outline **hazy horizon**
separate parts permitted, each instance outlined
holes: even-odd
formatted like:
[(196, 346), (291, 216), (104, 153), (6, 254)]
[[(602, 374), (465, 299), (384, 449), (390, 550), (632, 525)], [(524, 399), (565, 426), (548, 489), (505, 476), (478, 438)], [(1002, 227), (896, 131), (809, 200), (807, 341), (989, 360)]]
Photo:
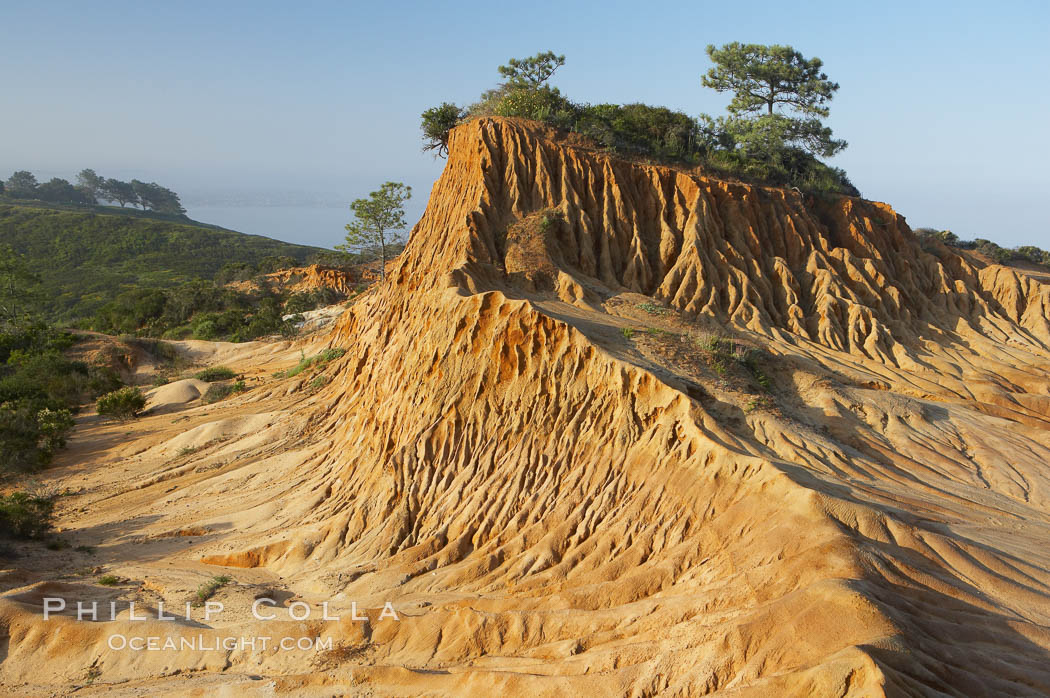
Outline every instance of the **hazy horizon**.
[[(720, 4), (654, 6), (643, 14), (624, 2), (598, 5), (539, 3), (511, 21), (486, 3), (462, 3), (447, 7), (415, 2), (393, 8), (321, 3), (291, 6), (233, 2), (217, 8), (203, 2), (149, 7), (111, 1), (93, 5), (7, 2), (0, 12), (0, 35), (9, 55), (0, 130), (0, 178), (18, 169), (68, 178), (88, 166), (107, 176), (158, 181), (180, 193), (188, 209), (290, 207), (337, 209), (388, 180), (405, 181), (415, 192), (407, 213), (414, 224), (444, 163), (420, 151), (419, 113), (445, 100), (466, 105), (499, 80), (496, 65), (549, 48), (568, 57), (552, 82), (575, 101), (649, 102), (696, 113), (722, 114), (728, 98), (700, 86), (699, 77), (709, 66), (703, 46), (734, 41), (792, 44), (806, 55), (822, 57), (828, 75), (843, 86), (831, 104), (830, 124), (851, 146), (830, 162), (845, 169), (866, 198), (888, 202), (913, 225), (953, 229), (962, 238), (986, 237), (1005, 245), (1046, 244), (1050, 231), (1042, 200), (1050, 182), (1045, 165), (1050, 139), (1043, 122), (1049, 97), (1029, 89), (1037, 67), (1050, 64), (1050, 10), (1037, 3), (884, 4), (843, 16), (837, 4), (733, 8)], [(291, 232), (283, 240), (320, 244), (317, 231)], [(340, 242), (341, 224), (328, 244)]]

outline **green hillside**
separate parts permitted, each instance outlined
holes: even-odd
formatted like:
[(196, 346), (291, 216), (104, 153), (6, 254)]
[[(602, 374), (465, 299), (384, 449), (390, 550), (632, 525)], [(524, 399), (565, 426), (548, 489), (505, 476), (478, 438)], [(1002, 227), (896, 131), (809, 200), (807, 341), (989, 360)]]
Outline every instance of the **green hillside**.
[(131, 287), (170, 287), (194, 279), (212, 279), (225, 263), (240, 262), (255, 265), (266, 257), (283, 256), (302, 262), (324, 250), (314, 247), (290, 244), (261, 236), (244, 234), (198, 223), (187, 219), (183, 222), (162, 216), (77, 210), (33, 206), (0, 204), (0, 244), (6, 244), (25, 257), (31, 270), (40, 276), (47, 294), (49, 315), (58, 322), (71, 322), (88, 317), (122, 290)]

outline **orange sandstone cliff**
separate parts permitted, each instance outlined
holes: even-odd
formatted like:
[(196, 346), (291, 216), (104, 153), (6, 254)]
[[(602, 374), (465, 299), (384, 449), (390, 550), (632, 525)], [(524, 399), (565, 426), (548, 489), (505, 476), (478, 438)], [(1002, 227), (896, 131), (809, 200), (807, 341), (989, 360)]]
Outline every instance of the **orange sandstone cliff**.
[[(454, 129), (446, 167), (405, 250), (382, 283), (344, 314), (325, 343), (347, 349), (321, 391), (301, 396), (286, 416), (270, 414), (215, 476), (197, 476), (166, 500), (129, 499), (124, 515), (158, 531), (197, 522), (221, 532), (175, 563), (274, 574), (300, 595), (393, 603), (409, 610), (400, 622), (372, 617), (355, 650), (318, 669), (230, 654), (221, 662), (188, 655), (176, 669), (208, 675), (273, 677), (276, 692), (340, 691), (384, 695), (1045, 695), (1050, 687), (1050, 286), (1009, 268), (979, 265), (942, 246), (926, 250), (890, 206), (854, 198), (818, 198), (620, 160), (564, 140), (536, 124), (484, 118)], [(767, 392), (704, 353), (723, 332), (737, 354), (754, 349)], [(242, 398), (259, 409), (290, 390), (277, 382)], [(179, 496), (205, 500), (219, 491), (224, 500), (202, 512), (176, 509)], [(142, 677), (101, 651), (101, 667), (126, 681)], [(10, 650), (26, 663), (30, 650)]]

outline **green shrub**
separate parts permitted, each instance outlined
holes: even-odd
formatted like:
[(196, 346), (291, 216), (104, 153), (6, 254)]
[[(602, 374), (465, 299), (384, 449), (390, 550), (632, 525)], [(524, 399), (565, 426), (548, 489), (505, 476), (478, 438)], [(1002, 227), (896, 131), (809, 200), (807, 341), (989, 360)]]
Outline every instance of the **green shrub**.
[(222, 400), (229, 396), (232, 392), (231, 386), (224, 384), (217, 383), (210, 386), (202, 397), (202, 404), (211, 404)]
[(289, 369), (287, 371), (275, 373), (275, 377), (292, 377), (298, 375), (308, 369), (322, 366), (333, 360), (340, 358), (345, 355), (346, 351), (344, 348), (330, 348), (312, 357), (307, 358), (304, 356), (296, 366)]
[(244, 392), (249, 389), (245, 381), (240, 380), (232, 384), (217, 383), (210, 385), (208, 389), (202, 397), (202, 404), (211, 404), (222, 400), (233, 394)]
[(333, 360), (343, 357), (346, 353), (346, 348), (329, 348), (318, 354), (316, 358), (322, 363), (327, 363)]
[(660, 160), (683, 162), (698, 162), (706, 148), (702, 138), (699, 122), (686, 114), (661, 107), (637, 103), (623, 105), (605, 104), (577, 106), (573, 129), (589, 137), (614, 152), (651, 157)]
[(572, 106), (555, 87), (542, 86), (537, 88), (529, 87), (512, 87), (503, 91), (491, 101), (492, 115), (506, 117), (517, 117), (541, 121), (565, 121), (571, 118)]
[(65, 445), (66, 436), (73, 427), (72, 415), (84, 399), (99, 394), (98, 388), (106, 382), (97, 367), (67, 359), (62, 353), (76, 341), (72, 334), (59, 331), (38, 322), (28, 321), (0, 326), (0, 473), (33, 471), (47, 465), (56, 451)]
[(947, 245), (954, 246), (962, 246), (966, 243), (961, 243), (957, 235), (949, 230), (940, 230), (933, 228), (925, 227), (915, 228), (914, 233), (921, 239), (935, 239), (940, 241)]
[(73, 428), (75, 424), (70, 410), (66, 409), (53, 410), (45, 407), (37, 413), (37, 425), (40, 436), (39, 438), (38, 447), (49, 456), (66, 445), (66, 436)]
[(234, 371), (226, 367), (221, 366), (217, 366), (204, 369), (196, 373), (194, 377), (199, 380), (209, 382), (213, 382), (232, 379), (237, 375)]
[(146, 398), (138, 387), (125, 387), (101, 396), (96, 403), (98, 414), (104, 416), (112, 417), (121, 421), (126, 421), (135, 417), (145, 406)]
[(424, 111), (421, 116), (421, 129), (423, 133), (424, 144), (423, 151), (436, 150), (438, 155), (444, 157), (448, 151), (448, 142), (451, 130), (466, 114), (464, 110), (454, 104), (446, 102), (439, 106)]
[(0, 495), (0, 534), (20, 538), (41, 538), (51, 527), (54, 503), (52, 498), (21, 492), (14, 492), (7, 495)]
[(121, 581), (119, 577), (111, 574), (107, 574), (102, 576), (97, 580), (99, 585), (108, 586), (117, 586)]
[[(125, 291), (97, 311), (89, 326), (98, 331), (136, 333), (172, 339), (193, 338), (207, 340), (245, 341), (266, 335), (294, 333), (294, 324), (283, 319), (282, 297), (274, 294), (264, 283), (259, 290), (243, 291), (224, 287), (198, 278), (169, 289), (142, 288)], [(161, 342), (159, 358), (171, 363), (177, 362), (178, 354), (174, 347), (165, 348)], [(323, 302), (326, 290), (305, 294), (307, 304)]]
[(224, 575), (213, 576), (208, 582), (201, 585), (196, 592), (194, 605), (199, 606), (211, 598), (218, 590), (232, 581), (231, 577)]

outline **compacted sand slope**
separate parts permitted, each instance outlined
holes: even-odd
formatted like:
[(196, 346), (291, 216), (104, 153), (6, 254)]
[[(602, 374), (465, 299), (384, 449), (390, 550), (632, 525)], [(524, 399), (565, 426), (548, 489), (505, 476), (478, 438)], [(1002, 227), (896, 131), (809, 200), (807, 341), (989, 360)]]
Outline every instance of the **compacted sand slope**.
[[(270, 377), (273, 366), (295, 364), (297, 350), (258, 347), (233, 359), (256, 377), (252, 390), (227, 402), (149, 416), (131, 429), (87, 421), (53, 483), (78, 491), (62, 509), (64, 535), (96, 546), (100, 568), (123, 577), (116, 588), (71, 571), (60, 581), (36, 557), (6, 574), (0, 617), (6, 650), (0, 680), (22, 694), (79, 684), (83, 694), (378, 695), (1046, 695), (1050, 681), (1050, 286), (1020, 272), (920, 246), (902, 218), (885, 205), (847, 197), (824, 200), (608, 158), (531, 124), (482, 119), (455, 129), (447, 167), (389, 280), (355, 303), (320, 343), (347, 353), (319, 370), (327, 379)], [(332, 649), (300, 653), (186, 649), (137, 654), (108, 647), (113, 632), (143, 632), (126, 616), (100, 623), (39, 617), (45, 595), (178, 606), (215, 573), (233, 578), (216, 596), (228, 611), (159, 625), (161, 635), (317, 635), (335, 638)], [(344, 610), (341, 621), (256, 621), (247, 609), (261, 595)], [(399, 611), (398, 620), (381, 613), (385, 601)]]

